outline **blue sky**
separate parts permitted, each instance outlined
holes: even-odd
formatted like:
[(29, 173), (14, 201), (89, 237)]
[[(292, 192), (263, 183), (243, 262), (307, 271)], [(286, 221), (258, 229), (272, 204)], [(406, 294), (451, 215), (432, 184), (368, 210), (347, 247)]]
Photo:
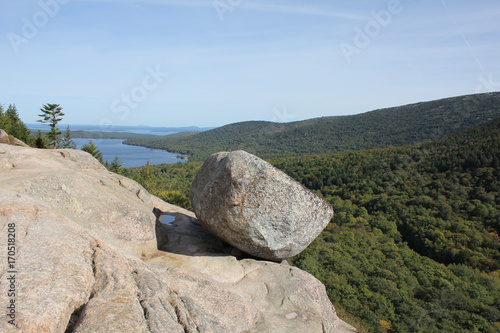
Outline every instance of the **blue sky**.
[(324, 116), (355, 114), (380, 108), (467, 94), (500, 90), (500, 0), (453, 1), (433, 0), (343, 1), (245, 0), (18, 0), (0, 2), (0, 104), (15, 103), (23, 120), (28, 123), (35, 122), (40, 109), (44, 103), (60, 103), (66, 114), (64, 123), (101, 125), (107, 128), (119, 125), (179, 126), (218, 126), (239, 121), (258, 120), (285, 122)]

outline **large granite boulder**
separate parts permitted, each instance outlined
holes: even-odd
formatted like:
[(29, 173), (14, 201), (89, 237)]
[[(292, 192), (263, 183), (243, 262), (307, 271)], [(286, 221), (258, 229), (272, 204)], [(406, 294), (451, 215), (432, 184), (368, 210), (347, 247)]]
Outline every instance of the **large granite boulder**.
[[(153, 333), (168, 332), (323, 332), (353, 332), (353, 328), (338, 318), (322, 284), (308, 273), (284, 264), (238, 258), (230, 254), (230, 247), (200, 226), (192, 213), (167, 203), (151, 195), (136, 182), (108, 171), (88, 153), (75, 150), (43, 150), (0, 144), (0, 229), (3, 235), (0, 239), (0, 276), (0, 304), (6, 307), (0, 314), (0, 332), (32, 333), (135, 332)], [(162, 225), (172, 215), (176, 221)], [(14, 247), (7, 251), (8, 243), (15, 243)]]
[(198, 173), (191, 187), (191, 199), (195, 214), (203, 226), (222, 239), (242, 251), (260, 258), (276, 261), (287, 259), (301, 252), (317, 237), (330, 221), (333, 215), (333, 208), (324, 200), (287, 175), (261, 159), (243, 151), (223, 152), (211, 155), (206, 161)]

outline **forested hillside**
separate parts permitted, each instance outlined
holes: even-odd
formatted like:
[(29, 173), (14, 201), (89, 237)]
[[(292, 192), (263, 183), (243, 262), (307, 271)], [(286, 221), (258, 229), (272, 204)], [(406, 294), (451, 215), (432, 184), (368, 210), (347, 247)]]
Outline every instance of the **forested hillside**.
[[(336, 213), (324, 232), (304, 251), (289, 262), (313, 274), (325, 284), (328, 294), (342, 318), (368, 332), (500, 332), (500, 265), (499, 242), (500, 212), (500, 117), (479, 126), (445, 136), (432, 142), (410, 146), (358, 151), (316, 156), (275, 158), (272, 163), (323, 197), (333, 205)], [(189, 206), (189, 187), (201, 163), (189, 162), (185, 164), (141, 168), (127, 172), (147, 186), (151, 190)]]
[(336, 213), (330, 225), (308, 249), (292, 260), (294, 264), (314, 274), (326, 285), (331, 300), (355, 316), (371, 331), (391, 326), (396, 332), (462, 332), (498, 332), (500, 316), (500, 259), (499, 248), (500, 206), (500, 118), (484, 125), (445, 137), (435, 142), (419, 146), (355, 152), (328, 156), (275, 160), (274, 164), (310, 188), (323, 195), (334, 207)]
[(13, 103), (9, 105), (5, 111), (3, 105), (0, 104), (0, 128), (13, 137), (18, 139), (29, 145), (33, 144), (35, 139), (31, 134), (27, 127), (21, 120), (16, 107)]
[(489, 93), (485, 94), (470, 95), (379, 110), (351, 116), (317, 118), (304, 121), (288, 123), (277, 123), (257, 121), (232, 124), (197, 134), (181, 137), (170, 136), (151, 138), (137, 138), (125, 141), (126, 143), (167, 150), (173, 152), (191, 155), (190, 161), (202, 160), (211, 154), (220, 151), (227, 151), (241, 149), (262, 157), (289, 156), (296, 156), (331, 153), (353, 150), (368, 149), (411, 144), (438, 138), (446, 134), (470, 127), (500, 116), (500, 93)]

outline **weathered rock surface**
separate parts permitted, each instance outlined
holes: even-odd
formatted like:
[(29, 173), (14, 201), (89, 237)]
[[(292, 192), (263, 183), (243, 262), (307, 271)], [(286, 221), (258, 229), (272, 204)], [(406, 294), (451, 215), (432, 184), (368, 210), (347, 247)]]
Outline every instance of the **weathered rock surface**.
[[(6, 310), (0, 312), (0, 332), (187, 332), (350, 332), (354, 329), (337, 317), (321, 283), (307, 273), (287, 265), (246, 259), (242, 260), (228, 254), (231, 249), (200, 226), (192, 213), (166, 203), (151, 195), (137, 183), (107, 171), (93, 158), (84, 152), (72, 150), (39, 150), (0, 144), (0, 249), (0, 304), (5, 309), (11, 300), (15, 301), (15, 325), (10, 325)], [(8, 267), (7, 236), (15, 228), (15, 250), (13, 266)], [(169, 214), (176, 220), (165, 227), (159, 222)], [(13, 285), (6, 279), (13, 275), (15, 279)], [(8, 291), (13, 288), (16, 296), (10, 296)]]
[(6, 132), (1, 129), (0, 130), (0, 143), (3, 143), (12, 145), (28, 147), (25, 143), (20, 140), (16, 138), (10, 137), (9, 136)]
[(191, 189), (191, 199), (195, 214), (202, 224), (214, 234), (242, 251), (261, 258), (277, 261), (287, 259), (301, 252), (317, 237), (330, 221), (333, 215), (333, 209), (327, 202), (273, 166), (257, 157), (243, 151), (223, 152), (211, 155), (206, 161), (196, 176)]

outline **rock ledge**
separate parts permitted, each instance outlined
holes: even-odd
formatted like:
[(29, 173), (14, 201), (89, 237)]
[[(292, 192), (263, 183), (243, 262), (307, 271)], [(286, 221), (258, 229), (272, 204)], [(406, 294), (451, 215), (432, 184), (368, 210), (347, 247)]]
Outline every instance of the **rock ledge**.
[[(0, 226), (4, 236), (0, 238), (0, 248), (7, 249), (7, 228), (14, 225), (16, 242), (15, 265), (15, 325), (10, 324), (6, 311), (0, 312), (0, 332), (36, 333), (43, 332), (72, 333), (145, 332), (352, 332), (353, 328), (338, 318), (322, 284), (309, 274), (294, 267), (269, 262), (237, 258), (229, 254), (232, 250), (202, 228), (192, 213), (164, 202), (150, 194), (137, 183), (107, 171), (90, 154), (72, 150), (41, 150), (0, 144), (0, 166), (11, 166), (0, 170)], [(0, 280), (8, 281), (7, 251), (0, 251)], [(0, 304), (8, 305), (13, 297), (8, 296), (7, 283), (0, 284)], [(166, 214), (175, 216), (175, 220), (164, 227), (160, 218)]]

